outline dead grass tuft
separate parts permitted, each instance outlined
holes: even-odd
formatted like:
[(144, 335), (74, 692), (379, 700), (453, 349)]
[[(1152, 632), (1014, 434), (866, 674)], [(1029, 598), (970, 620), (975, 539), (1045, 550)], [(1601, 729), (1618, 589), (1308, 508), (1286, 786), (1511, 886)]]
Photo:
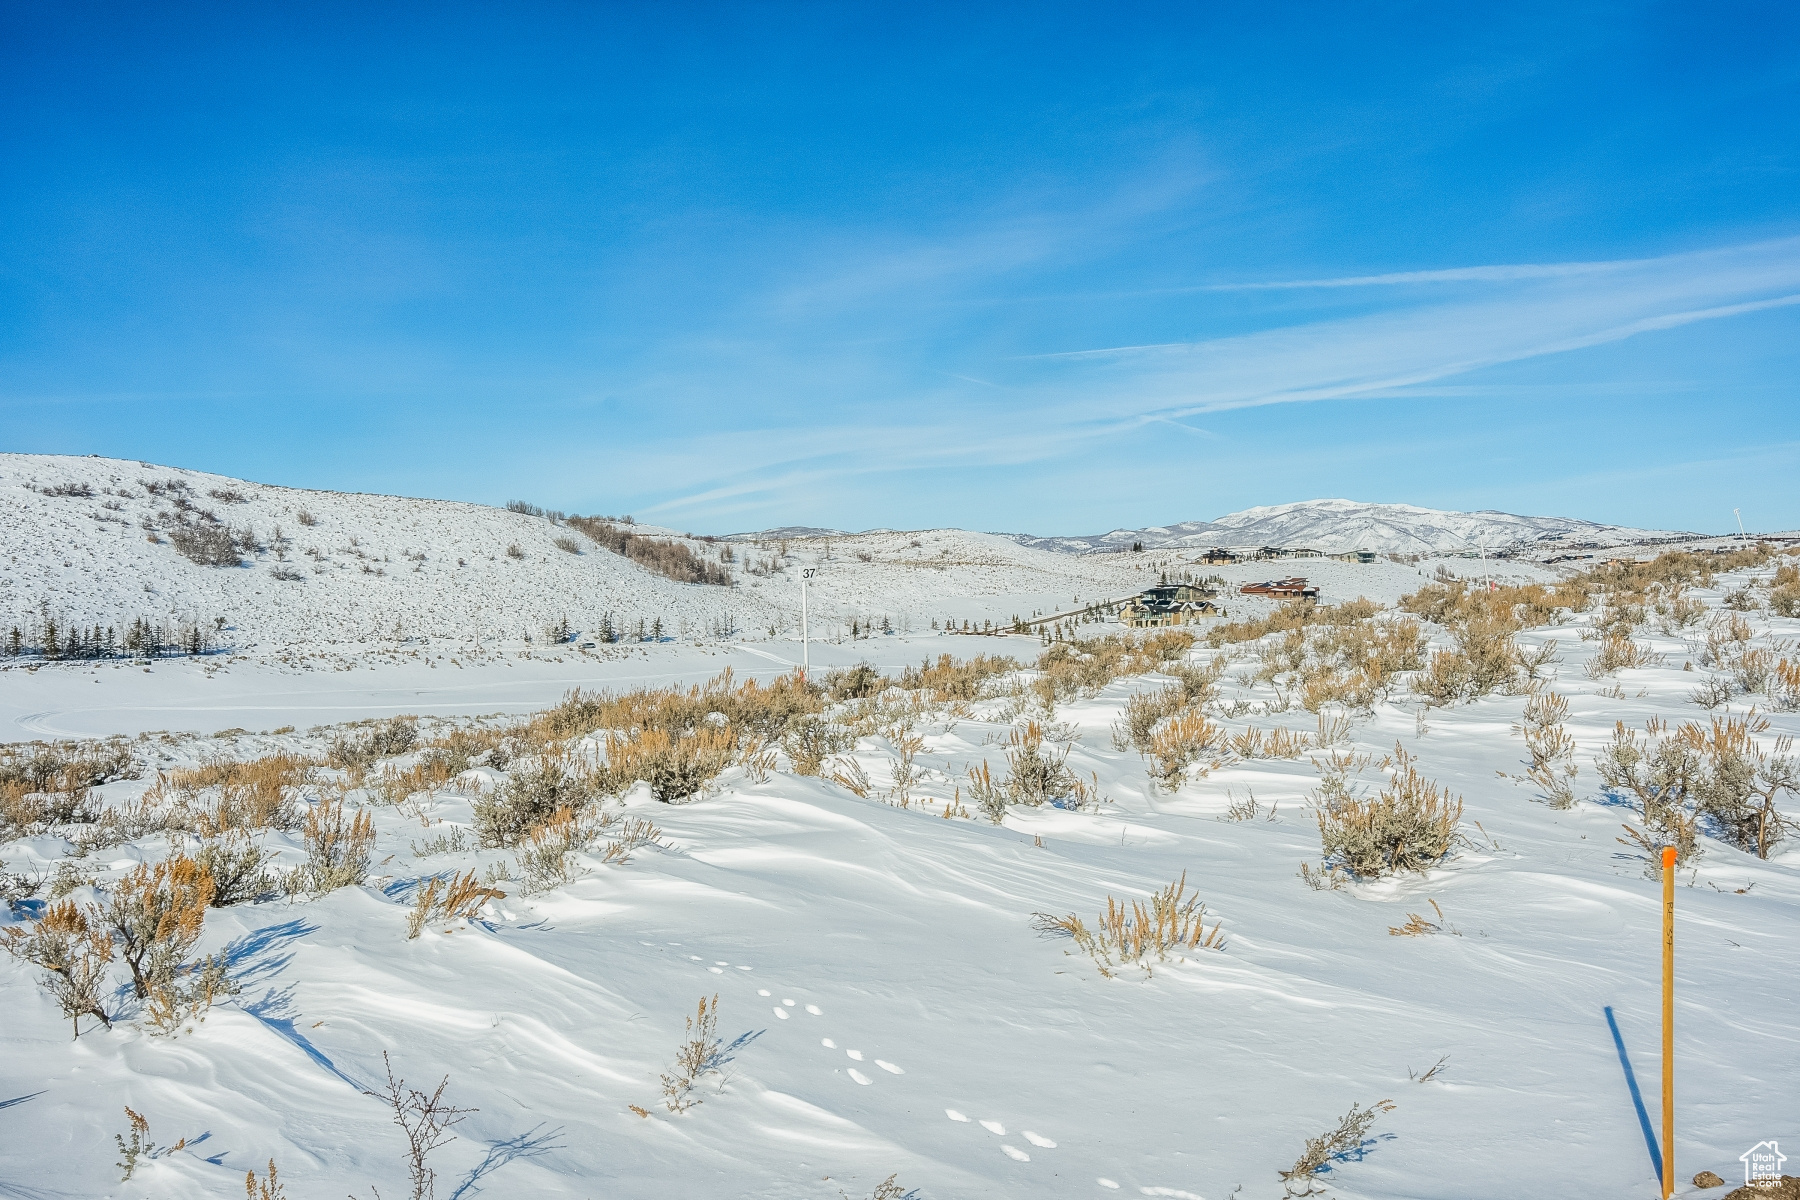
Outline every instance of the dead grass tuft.
[(1186, 872), (1176, 881), (1152, 895), (1148, 905), (1137, 899), (1124, 903), (1109, 895), (1106, 907), (1091, 930), (1074, 912), (1060, 917), (1045, 913), (1034, 914), (1033, 925), (1040, 933), (1070, 937), (1080, 949), (1093, 957), (1103, 976), (1111, 978), (1115, 968), (1136, 964), (1148, 975), (1153, 973), (1152, 960), (1163, 963), (1172, 955), (1185, 959), (1185, 953), (1202, 949), (1222, 950), (1225, 944), (1217, 921), (1209, 929), (1205, 923), (1206, 910), (1197, 895), (1186, 895)]
[(704, 997), (699, 1000), (696, 1015), (686, 1019), (686, 1037), (677, 1052), (675, 1064), (671, 1072), (662, 1075), (661, 1082), (666, 1107), (673, 1113), (684, 1113), (703, 1102), (693, 1094), (699, 1081), (708, 1074), (722, 1073), (723, 1042), (717, 1035), (718, 1006), (719, 1000), (716, 993), (710, 1000)]
[(481, 884), (472, 869), (462, 874), (452, 873), (447, 881), (441, 876), (433, 877), (417, 889), (412, 910), (408, 916), (408, 940), (416, 939), (428, 925), (434, 922), (471, 921), (488, 901), (506, 898), (506, 892)]

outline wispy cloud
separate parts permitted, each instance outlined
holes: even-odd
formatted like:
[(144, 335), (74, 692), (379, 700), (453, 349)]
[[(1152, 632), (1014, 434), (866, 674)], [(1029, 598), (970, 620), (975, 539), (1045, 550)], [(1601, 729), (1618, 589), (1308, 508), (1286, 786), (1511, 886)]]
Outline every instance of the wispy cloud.
[(1374, 313), (1278, 328), (1230, 338), (1083, 349), (1043, 356), (1047, 382), (1082, 394), (1088, 414), (1098, 394), (1115, 414), (1178, 416), (1256, 406), (1346, 398), (1443, 381), (1499, 364), (1561, 354), (1706, 321), (1723, 320), (1800, 303), (1800, 238), (1721, 250), (1614, 264), (1604, 271), (1582, 263), (1578, 271), (1462, 281), (1477, 286), (1440, 301), (1414, 301)]

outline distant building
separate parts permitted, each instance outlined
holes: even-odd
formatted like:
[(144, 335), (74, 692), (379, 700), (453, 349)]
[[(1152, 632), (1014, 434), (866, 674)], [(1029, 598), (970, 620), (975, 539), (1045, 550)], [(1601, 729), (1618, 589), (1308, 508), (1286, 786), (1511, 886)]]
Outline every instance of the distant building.
[(1148, 589), (1125, 604), (1119, 614), (1121, 623), (1134, 628), (1143, 628), (1182, 625), (1206, 616), (1221, 615), (1217, 606), (1211, 603), (1212, 591), (1192, 584), (1163, 584)]
[(1291, 577), (1284, 579), (1246, 584), (1239, 589), (1242, 594), (1266, 598), (1290, 600), (1295, 599), (1316, 601), (1319, 597), (1318, 586), (1310, 585), (1304, 577)]
[(1227, 564), (1239, 561), (1239, 556), (1228, 550), (1221, 547), (1214, 547), (1209, 549), (1201, 556), (1200, 561), (1210, 564)]

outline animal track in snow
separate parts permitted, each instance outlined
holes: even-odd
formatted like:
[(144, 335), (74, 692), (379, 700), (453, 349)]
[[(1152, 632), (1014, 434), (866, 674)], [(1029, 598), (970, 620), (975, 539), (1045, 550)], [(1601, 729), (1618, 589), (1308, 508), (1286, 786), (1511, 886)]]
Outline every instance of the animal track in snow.
[(1030, 1161), (1030, 1156), (1025, 1152), (1009, 1144), (1002, 1144), (1001, 1149), (1009, 1157), (1017, 1161), (1026, 1162)]
[(707, 968), (710, 973), (719, 974), (723, 974), (723, 970), (720, 968), (716, 966)]
[(804, 1009), (810, 1014), (816, 1016), (823, 1016), (822, 1011), (819, 1006), (812, 1004), (807, 1004)]
[(860, 1050), (850, 1049), (845, 1052), (850, 1058), (856, 1061), (863, 1061), (864, 1055)]
[(779, 1019), (785, 1020), (789, 1019), (789, 1014), (784, 1008), (778, 1007), (773, 1007), (772, 1010), (775, 1016)]
[(849, 1076), (856, 1082), (862, 1085), (869, 1085), (873, 1081), (856, 1069), (853, 1068), (848, 1071)]
[(837, 1049), (836, 1042), (829, 1038), (821, 1038), (821, 1045), (827, 1048)]
[(990, 1120), (980, 1120), (979, 1124), (993, 1134), (1005, 1136), (1006, 1132), (1005, 1126), (1001, 1122)]
[(757, 994), (761, 997), (765, 997), (766, 998), (771, 996), (771, 992), (766, 989), (759, 989)]
[(1057, 1142), (1029, 1130), (1021, 1130), (1022, 1136), (1033, 1145), (1042, 1148), (1056, 1148)]
[[(875, 1059), (875, 1064), (883, 1070), (896, 1075), (905, 1073), (903, 1069), (896, 1065), (885, 1060)], [(1028, 1133), (1027, 1138), (1036, 1142), (1035, 1136)], [(1051, 1146), (1055, 1143), (1049, 1143)]]
[(783, 998), (782, 1004), (787, 1007), (793, 1007), (797, 1004), (793, 999)]
[(1099, 1177), (1096, 1182), (1101, 1186), (1111, 1189), (1118, 1189), (1121, 1185), (1115, 1181), (1105, 1177)]
[(955, 1122), (968, 1123), (970, 1118), (957, 1110), (951, 1109), (946, 1109), (945, 1113), (948, 1118)]

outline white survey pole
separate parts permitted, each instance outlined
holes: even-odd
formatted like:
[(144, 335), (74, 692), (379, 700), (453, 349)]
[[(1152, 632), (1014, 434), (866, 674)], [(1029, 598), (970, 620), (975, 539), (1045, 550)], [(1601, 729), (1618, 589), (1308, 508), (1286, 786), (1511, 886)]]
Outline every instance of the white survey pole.
[(1734, 508), (1734, 516), (1737, 520), (1740, 532), (1740, 540), (1747, 543), (1747, 536), (1745, 532), (1741, 518), (1741, 512), (1738, 508)]
[(817, 567), (806, 567), (801, 570), (802, 594), (802, 616), (803, 650), (802, 678), (805, 678), (809, 670), (808, 586), (817, 573)]

